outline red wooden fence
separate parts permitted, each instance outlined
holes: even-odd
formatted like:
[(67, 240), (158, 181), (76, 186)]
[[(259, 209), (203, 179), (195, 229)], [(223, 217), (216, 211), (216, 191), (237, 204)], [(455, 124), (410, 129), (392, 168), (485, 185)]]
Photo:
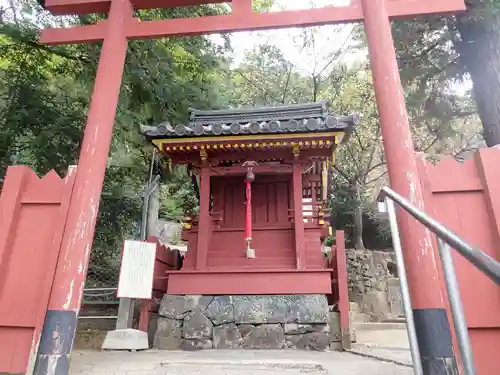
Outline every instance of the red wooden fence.
[(66, 178), (62, 179), (53, 171), (40, 179), (26, 166), (9, 167), (0, 197), (0, 373), (24, 373), (34, 365), (41, 331), (44, 321), (59, 253), (61, 240), (74, 181), (73, 168)]
[(177, 270), (181, 268), (179, 252), (159, 243), (156, 238), (150, 237), (147, 241), (157, 244), (153, 283), (152, 300), (145, 300), (141, 302), (139, 321), (139, 329), (147, 333), (151, 315), (151, 313), (159, 306), (155, 306), (154, 301), (161, 300), (164, 295), (167, 291), (168, 275), (166, 271), (171, 270)]
[(350, 307), (348, 297), (348, 284), (347, 265), (345, 245), (345, 236), (344, 231), (336, 231), (336, 244), (332, 247), (331, 258), (327, 263), (325, 267), (333, 269), (332, 280), (332, 294), (328, 295), (329, 305), (334, 305), (339, 313), (339, 315), (342, 349), (349, 349), (351, 346)]
[[(426, 211), (461, 236), (472, 245), (477, 247), (496, 259), (500, 259), (500, 149), (483, 149), (475, 155), (474, 159), (466, 161), (462, 164), (452, 159), (446, 159), (435, 165), (426, 162), (419, 156), (419, 172), (422, 178)], [(498, 373), (498, 358), (500, 354), (500, 288), (457, 253), (453, 251), (455, 266), (477, 368), (478, 375), (489, 375)], [(442, 287), (444, 288), (443, 278), (441, 274)]]

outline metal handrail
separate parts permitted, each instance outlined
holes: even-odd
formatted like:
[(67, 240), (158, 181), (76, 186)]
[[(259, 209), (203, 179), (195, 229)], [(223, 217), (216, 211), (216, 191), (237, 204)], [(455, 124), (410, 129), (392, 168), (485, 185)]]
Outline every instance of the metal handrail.
[(465, 375), (475, 375), (476, 371), (464, 312), (458, 283), (451, 254), (451, 248), (455, 249), (466, 259), (498, 285), (500, 285), (500, 263), (480, 250), (471, 246), (462, 238), (433, 218), (417, 208), (406, 199), (388, 187), (383, 187), (378, 199), (385, 201), (385, 207), (389, 215), (390, 226), (400, 279), (403, 306), (405, 311), (411, 354), (414, 365), (414, 374), (419, 375), (423, 374), (419, 351), (418, 342), (414, 322), (402, 251), (394, 206), (394, 202), (430, 230), (437, 235), (439, 252), (455, 331), (464, 369)]

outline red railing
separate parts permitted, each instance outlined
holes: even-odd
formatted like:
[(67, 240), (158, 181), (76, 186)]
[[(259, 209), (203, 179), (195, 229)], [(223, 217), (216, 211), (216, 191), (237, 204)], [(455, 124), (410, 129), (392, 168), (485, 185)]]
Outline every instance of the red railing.
[(160, 300), (167, 291), (168, 279), (168, 275), (167, 271), (172, 270), (177, 270), (181, 268), (181, 264), (179, 251), (160, 244), (155, 236), (148, 238), (148, 242), (156, 243), (157, 247), (154, 271), (152, 298), (151, 300), (145, 300), (141, 301), (139, 320), (139, 330), (147, 332), (152, 312), (156, 310), (159, 305), (154, 302), (159, 299)]
[(335, 306), (339, 314), (342, 349), (349, 349), (351, 346), (350, 329), (350, 309), (348, 295), (348, 286), (347, 267), (345, 245), (345, 237), (343, 231), (336, 231), (336, 242), (334, 246), (332, 246), (331, 258), (327, 261), (327, 267), (333, 269), (332, 282), (332, 293), (329, 297), (329, 304)]

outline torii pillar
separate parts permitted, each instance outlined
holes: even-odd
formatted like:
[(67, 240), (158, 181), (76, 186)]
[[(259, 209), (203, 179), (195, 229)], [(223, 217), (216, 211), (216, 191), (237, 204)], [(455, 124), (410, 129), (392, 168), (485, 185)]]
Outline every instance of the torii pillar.
[[(362, 0), (365, 28), (368, 42), (370, 61), (381, 125), (381, 130), (391, 187), (400, 194), (407, 198), (419, 209), (425, 210), (422, 187), (418, 173), (414, 149), (395, 52), (387, 6), (385, 0)], [(398, 209), (398, 225), (400, 231), (410, 292), (416, 332), (424, 374), (458, 374), (457, 363), (453, 349), (451, 332), (446, 309), (445, 298), (439, 284), (438, 262), (432, 244), (431, 232), (402, 210)]]
[[(392, 188), (419, 208), (423, 208), (422, 190), (417, 171), (412, 140), (408, 121), (391, 32), (390, 19), (427, 14), (440, 14), (465, 10), (464, 0), (352, 0), (349, 5), (305, 10), (262, 13), (253, 12), (251, 0), (232, 0), (232, 15), (148, 21), (141, 22), (133, 16), (133, 9), (160, 8), (222, 2), (217, 0), (46, 0), (44, 6), (54, 14), (80, 14), (109, 12), (108, 19), (97, 24), (69, 28), (43, 30), (41, 41), (50, 44), (84, 43), (104, 41), (83, 140), (73, 195), (63, 241), (62, 258), (57, 271), (55, 285), (58, 291), (50, 303), (42, 336), (35, 373), (68, 375), (69, 362), (83, 290), (112, 133), (127, 48), (127, 39), (146, 39), (238, 31), (332, 24), (364, 21), (366, 30), (385, 151)], [(429, 232), (403, 212), (397, 212), (405, 256), (418, 340), (425, 375), (458, 374), (443, 295), (440, 289), (439, 274)]]

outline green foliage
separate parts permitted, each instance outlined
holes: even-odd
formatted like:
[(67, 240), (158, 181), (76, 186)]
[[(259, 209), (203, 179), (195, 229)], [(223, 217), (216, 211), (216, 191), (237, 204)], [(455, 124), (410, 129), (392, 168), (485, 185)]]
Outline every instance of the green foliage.
[[(142, 202), (139, 196), (148, 178), (152, 148), (139, 133), (139, 125), (167, 120), (175, 124), (188, 120), (188, 107), (213, 108), (224, 106), (219, 90), (219, 59), (221, 51), (206, 38), (196, 37), (151, 41), (130, 41), (106, 175), (92, 254), (93, 260), (89, 273), (89, 283), (105, 278), (115, 279), (123, 239), (137, 237)], [(4, 175), (7, 166), (14, 162), (28, 165), (41, 175), (53, 169), (63, 176), (69, 165), (77, 163), (81, 139), (100, 50), (98, 44), (50, 47), (39, 44), (37, 39), (41, 26), (59, 24), (61, 20), (47, 16), (34, 0), (23, 0), (21, 7), (10, 13), (0, 9), (0, 98), (0, 177)], [(165, 185), (161, 210), (171, 219), (179, 220), (185, 210), (194, 210), (198, 203), (186, 171), (169, 175), (165, 173)], [(152, 19), (220, 14), (225, 8), (218, 6), (201, 6), (142, 12), (142, 17)], [(65, 19), (66, 25), (91, 24), (98, 18), (93, 15)]]
[(294, 71), (294, 66), (284, 58), (281, 50), (275, 46), (265, 45), (259, 45), (245, 56), (244, 62), (234, 69), (225, 73), (224, 82), (227, 87), (226, 92), (226, 99), (233, 107), (244, 106), (260, 106), (306, 102), (310, 100), (311, 89), (309, 80)]
[(162, 200), (164, 204), (161, 212), (161, 216), (172, 221), (181, 222), (184, 215), (198, 212), (198, 199), (188, 172), (186, 168), (182, 167), (177, 167), (172, 172), (168, 181), (162, 188)]
[[(484, 145), (484, 141), (478, 133), (477, 125), (481, 120), (484, 131), (492, 133), (485, 139), (490, 146), (500, 139), (500, 131), (496, 105), (500, 90), (493, 82), (498, 82), (497, 71), (486, 67), (498, 65), (500, 61), (498, 54), (500, 29), (499, 0), (472, 0), (467, 2), (467, 11), (454, 17), (432, 16), (420, 17), (416, 19), (393, 22), (393, 31), (402, 80), (405, 87), (410, 116), (414, 119), (414, 131), (418, 134), (422, 127), (431, 132), (440, 140), (448, 138), (461, 137), (462, 149), (470, 150)], [(471, 79), (474, 84), (473, 92), (458, 93), (454, 89), (470, 82)], [(479, 56), (489, 64), (481, 64)], [(449, 153), (449, 148), (444, 147), (442, 152)], [(449, 126), (449, 122), (454, 122), (453, 126)], [(462, 123), (457, 127), (458, 122)]]

